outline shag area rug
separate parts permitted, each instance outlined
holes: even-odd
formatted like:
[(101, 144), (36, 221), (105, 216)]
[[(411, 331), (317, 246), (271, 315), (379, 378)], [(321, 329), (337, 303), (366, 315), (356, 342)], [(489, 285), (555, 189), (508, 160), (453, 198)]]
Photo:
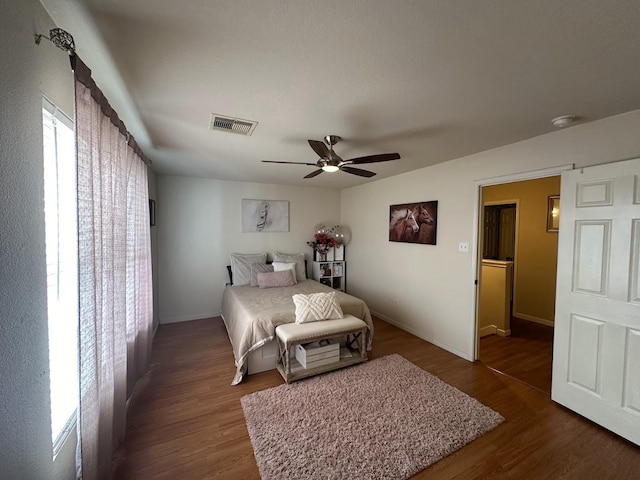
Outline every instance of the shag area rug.
[(400, 355), (390, 355), (358, 365), (287, 385), (283, 385), (244, 396), (241, 401), (256, 460), (262, 479), (406, 479), (499, 425), (504, 419), (501, 415), (413, 364)]

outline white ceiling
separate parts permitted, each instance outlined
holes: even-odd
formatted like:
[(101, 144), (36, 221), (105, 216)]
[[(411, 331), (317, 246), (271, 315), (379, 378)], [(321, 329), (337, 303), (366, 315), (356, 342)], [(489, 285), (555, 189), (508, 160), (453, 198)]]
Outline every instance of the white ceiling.
[[(640, 108), (640, 2), (636, 0), (435, 0), (431, 1), (385, 0), (41, 0), (59, 25), (74, 35), (79, 52), (159, 173), (233, 180), (340, 188), (360, 184), (554, 131), (549, 119), (564, 114), (577, 114), (585, 122)], [(339, 172), (302, 180), (314, 167), (264, 164), (260, 160), (314, 162), (318, 159), (305, 140), (338, 134), (344, 139), (335, 149), (344, 158), (399, 151), (402, 160), (362, 166), (378, 173), (371, 180)], [(211, 112), (260, 122), (251, 137), (207, 130)]]

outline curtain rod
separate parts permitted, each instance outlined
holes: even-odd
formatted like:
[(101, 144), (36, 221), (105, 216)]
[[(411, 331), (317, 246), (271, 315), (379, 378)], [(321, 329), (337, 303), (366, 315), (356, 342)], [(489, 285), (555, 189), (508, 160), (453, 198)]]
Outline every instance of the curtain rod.
[(119, 117), (116, 111), (112, 108), (104, 94), (94, 81), (91, 75), (91, 71), (75, 52), (75, 45), (73, 36), (64, 30), (59, 28), (55, 28), (50, 31), (49, 38), (42, 34), (35, 34), (35, 42), (38, 46), (43, 38), (48, 40), (57, 47), (65, 51), (69, 55), (71, 67), (74, 73), (76, 80), (83, 84), (90, 90), (92, 97), (98, 103), (104, 115), (108, 117), (126, 139), (128, 144), (134, 151), (147, 165), (151, 165), (152, 161), (147, 157), (136, 141), (134, 137), (127, 129), (125, 124)]

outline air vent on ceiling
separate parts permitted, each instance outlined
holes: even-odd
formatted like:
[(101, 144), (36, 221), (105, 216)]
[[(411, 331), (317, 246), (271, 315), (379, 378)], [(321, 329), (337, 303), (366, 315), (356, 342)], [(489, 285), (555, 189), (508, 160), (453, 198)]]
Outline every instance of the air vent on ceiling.
[(216, 130), (240, 134), (248, 136), (252, 135), (258, 123), (258, 122), (223, 116), (216, 114), (211, 114), (209, 126), (210, 130)]

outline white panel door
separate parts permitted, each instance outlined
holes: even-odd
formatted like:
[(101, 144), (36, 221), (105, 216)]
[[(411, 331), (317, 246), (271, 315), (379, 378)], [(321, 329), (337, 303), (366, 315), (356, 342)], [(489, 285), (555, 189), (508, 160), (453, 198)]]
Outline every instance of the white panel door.
[(636, 159), (562, 173), (557, 286), (552, 387), (552, 399), (635, 443), (640, 445), (640, 159)]

